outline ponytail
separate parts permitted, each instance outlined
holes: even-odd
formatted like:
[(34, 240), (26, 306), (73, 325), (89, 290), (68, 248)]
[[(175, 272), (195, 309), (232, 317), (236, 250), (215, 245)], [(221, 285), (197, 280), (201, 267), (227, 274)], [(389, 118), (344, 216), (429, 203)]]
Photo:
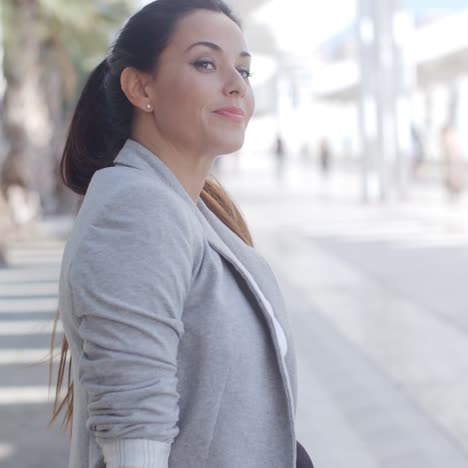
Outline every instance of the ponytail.
[[(131, 119), (133, 114), (131, 105), (119, 85), (117, 96), (111, 78), (108, 59), (104, 59), (91, 73), (81, 93), (71, 122), (60, 164), (60, 172), (65, 185), (78, 194), (84, 195), (94, 173), (98, 170), (113, 165), (113, 161), (129, 136)], [(127, 108), (121, 113), (117, 113), (120, 109), (116, 109), (116, 104)], [(120, 121), (114, 118), (113, 115), (118, 115)]]

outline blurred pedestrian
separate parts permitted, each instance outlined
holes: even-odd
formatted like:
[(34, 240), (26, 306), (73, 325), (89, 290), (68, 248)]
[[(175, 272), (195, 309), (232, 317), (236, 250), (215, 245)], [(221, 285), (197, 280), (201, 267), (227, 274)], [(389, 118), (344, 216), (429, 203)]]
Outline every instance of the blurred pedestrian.
[(61, 411), (58, 402), (69, 348), (71, 376), (64, 401), (68, 423), (73, 425), (69, 468), (109, 467), (169, 468), (202, 467), (211, 468), (312, 467), (311, 461), (295, 438), (297, 384), (294, 347), (281, 292), (273, 274), (253, 245), (251, 235), (239, 209), (223, 188), (208, 177), (217, 156), (232, 153), (241, 147), (255, 106), (250, 80), (250, 58), (239, 21), (221, 0), (159, 0), (148, 4), (126, 23), (106, 59), (89, 76), (74, 113), (61, 164), (65, 184), (84, 197), (63, 253), (59, 286), (59, 313), (65, 329), (53, 417)]
[(277, 134), (275, 141), (274, 153), (275, 159), (275, 168), (277, 180), (279, 181), (283, 180), (284, 176), (285, 168), (285, 159), (286, 157), (285, 146), (283, 138), (280, 134)]
[(321, 172), (323, 176), (328, 176), (330, 171), (331, 159), (331, 151), (329, 141), (325, 138), (321, 138), (319, 145), (319, 159)]
[(441, 150), (445, 168), (444, 184), (447, 190), (450, 199), (453, 200), (457, 199), (464, 189), (465, 183), (465, 167), (462, 153), (456, 129), (451, 124), (445, 124), (441, 130)]
[(423, 139), (421, 131), (417, 129), (413, 124), (411, 127), (411, 147), (412, 163), (412, 167), (413, 175), (416, 176), (420, 170), (425, 158), (425, 151)]

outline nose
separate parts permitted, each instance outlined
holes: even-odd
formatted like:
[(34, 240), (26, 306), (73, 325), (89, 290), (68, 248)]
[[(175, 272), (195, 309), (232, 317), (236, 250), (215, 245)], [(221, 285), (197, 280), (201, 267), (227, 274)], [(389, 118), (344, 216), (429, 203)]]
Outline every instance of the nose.
[(228, 76), (226, 78), (224, 88), (224, 93), (228, 96), (235, 94), (239, 94), (242, 98), (246, 93), (248, 88), (248, 84), (246, 83), (245, 79), (237, 69), (229, 70)]

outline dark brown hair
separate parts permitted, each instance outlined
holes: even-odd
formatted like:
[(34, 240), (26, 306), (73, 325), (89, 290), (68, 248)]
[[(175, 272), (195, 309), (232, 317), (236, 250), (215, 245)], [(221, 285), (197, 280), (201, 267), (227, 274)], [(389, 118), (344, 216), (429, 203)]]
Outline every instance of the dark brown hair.
[[(226, 15), (241, 27), (240, 21), (222, 0), (157, 0), (147, 5), (130, 18), (115, 41), (110, 53), (90, 74), (80, 96), (71, 122), (60, 165), (60, 172), (65, 185), (78, 194), (85, 195), (92, 176), (97, 170), (114, 165), (113, 161), (129, 136), (133, 118), (134, 108), (122, 90), (120, 84), (120, 76), (123, 70), (129, 66), (144, 72), (151, 72), (157, 68), (159, 55), (167, 46), (178, 22), (181, 18), (197, 9), (203, 9), (220, 12)], [(212, 177), (206, 180), (200, 196), (214, 214), (247, 244), (253, 247), (253, 241), (246, 223), (240, 211), (218, 181)], [(49, 427), (65, 407), (66, 411), (63, 422), (65, 431), (69, 425), (70, 437), (73, 414), (73, 382), (71, 377), (72, 361), (70, 355), (67, 368), (68, 341), (63, 335), (55, 393), (53, 413), (49, 423)], [(61, 311), (57, 310), (52, 334), (49, 376), (49, 389), (52, 382), (55, 336)], [(60, 403), (60, 393), (66, 372), (68, 376), (65, 396)]]

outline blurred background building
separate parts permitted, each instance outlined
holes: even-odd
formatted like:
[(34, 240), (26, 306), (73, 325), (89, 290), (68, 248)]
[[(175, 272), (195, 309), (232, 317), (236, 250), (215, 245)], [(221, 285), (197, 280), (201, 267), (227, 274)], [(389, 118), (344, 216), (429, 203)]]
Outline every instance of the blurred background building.
[[(330, 1), (318, 8), (312, 3), (293, 1), (286, 8), (281, 1), (266, 2), (248, 16), (247, 32), (256, 55), (254, 83), (258, 102), (257, 118), (251, 128), (252, 139), (247, 141), (248, 149), (268, 152), (274, 144), (275, 131), (282, 134), (291, 157), (310, 156), (318, 154), (322, 139), (329, 140), (334, 157), (343, 163), (358, 164), (362, 167), (362, 197), (367, 200), (409, 196), (412, 177), (418, 168), (427, 176), (437, 177), (444, 160), (443, 128), (449, 127), (458, 133), (460, 157), (466, 162), (468, 146), (465, 115), (467, 111), (467, 43), (463, 31), (467, 24), (468, 4), (462, 1), (364, 1)], [(424, 158), (426, 171), (420, 169)], [(257, 138), (263, 130), (265, 138)]]

